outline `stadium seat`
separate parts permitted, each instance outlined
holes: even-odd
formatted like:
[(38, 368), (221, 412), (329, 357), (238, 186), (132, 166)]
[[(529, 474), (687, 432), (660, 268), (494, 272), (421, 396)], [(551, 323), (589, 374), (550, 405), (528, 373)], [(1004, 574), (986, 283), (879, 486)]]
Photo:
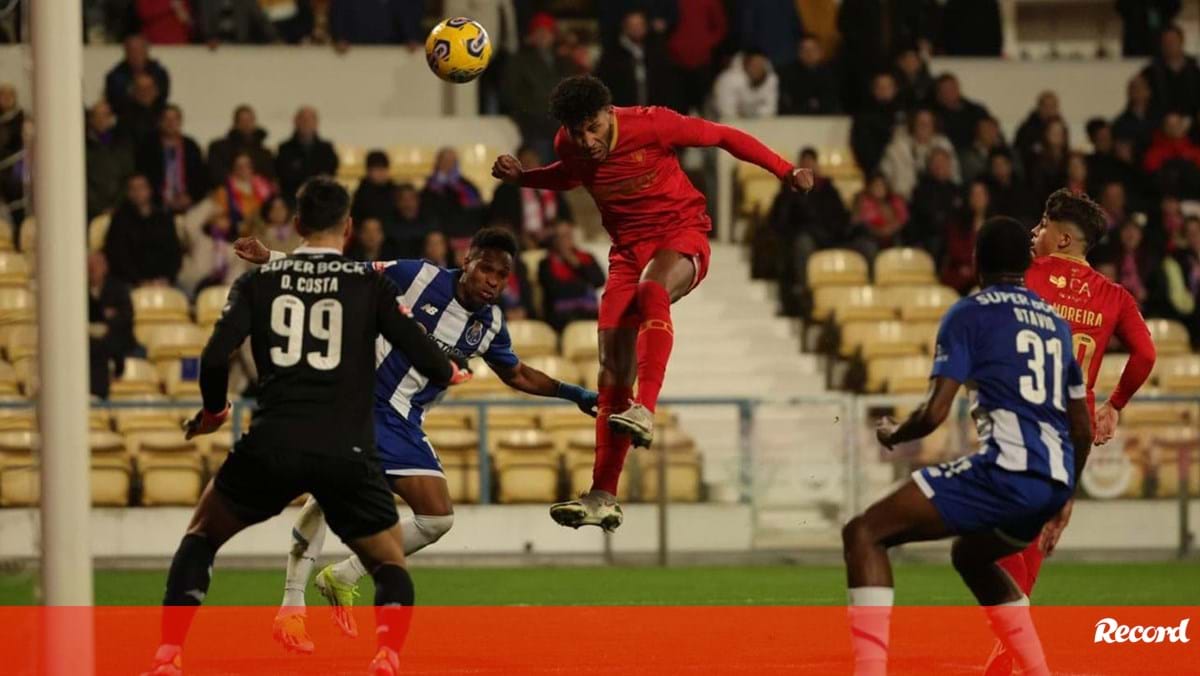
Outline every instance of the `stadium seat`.
[(158, 372), (161, 376), (165, 393), (175, 399), (200, 399), (200, 394), (198, 376), (191, 378), (184, 378), (184, 369), (182, 360), (164, 360), (157, 364)]
[(426, 431), (435, 430), (461, 430), (468, 431), (474, 428), (476, 416), (475, 412), (461, 407), (436, 407), (425, 412), (421, 427)]
[(527, 365), (543, 372), (550, 377), (559, 381), (578, 385), (581, 377), (579, 368), (575, 363), (556, 355), (545, 355), (522, 360)]
[(521, 261), (525, 268), (526, 278), (531, 290), (533, 307), (537, 313), (541, 314), (544, 309), (544, 298), (545, 290), (542, 288), (538, 274), (541, 261), (547, 256), (547, 249), (537, 248), (524, 251), (520, 253)]
[(87, 231), (88, 251), (94, 253), (103, 251), (107, 234), (111, 221), (111, 215), (107, 213), (102, 213), (95, 217), (89, 222)]
[(452, 501), (456, 503), (474, 503), (479, 501), (479, 462), (478, 437), (476, 433), (464, 430), (428, 429), (427, 433), (431, 444), (435, 449), (442, 463)]
[(695, 502), (701, 499), (701, 480), (700, 457), (691, 438), (682, 432), (656, 435), (654, 447), (639, 458), (641, 499), (645, 501), (656, 501), (659, 496), (659, 475), (660, 463), (665, 453), (667, 468), (667, 500), (674, 502)]
[[(736, 185), (736, 203), (739, 214), (746, 216), (762, 215), (768, 212), (781, 189), (781, 183), (778, 178), (768, 173), (760, 171), (753, 173), (748, 173), (737, 180)], [(747, 162), (740, 165), (745, 167)]]
[(1137, 427), (1144, 426), (1157, 428), (1170, 426), (1187, 425), (1195, 421), (1195, 417), (1193, 413), (1194, 406), (1189, 404), (1164, 403), (1152, 402), (1139, 402), (1136, 397), (1121, 411), (1121, 424), (1131, 427)]
[(208, 337), (204, 330), (192, 324), (166, 324), (151, 331), (147, 338), (146, 344), (150, 360), (156, 362), (166, 359), (173, 359), (199, 357)]
[(0, 287), (0, 324), (21, 324), (32, 323), (36, 318), (36, 299), (33, 293), (28, 289), (20, 287)]
[(558, 406), (544, 409), (537, 414), (538, 426), (541, 430), (551, 436), (560, 452), (565, 452), (571, 439), (576, 433), (585, 432), (594, 440), (595, 428), (595, 420), (579, 411), (576, 406)]
[(92, 502), (93, 506), (128, 506), (132, 481), (132, 464), (121, 436), (111, 432), (91, 432), (88, 437), (91, 456), (91, 466), (90, 475)]
[[(144, 408), (113, 408), (112, 417), (117, 431), (125, 435), (128, 443), (136, 433), (159, 430), (178, 430), (181, 422), (181, 416), (177, 410), (171, 408), (148, 406)], [(127, 398), (123, 403), (142, 402), (149, 404), (166, 404), (170, 401), (164, 395), (139, 395)], [(137, 447), (131, 446), (129, 450), (134, 453)]]
[(921, 249), (906, 247), (885, 249), (877, 255), (874, 264), (874, 280), (876, 285), (881, 286), (937, 284), (934, 260), (929, 253)]
[(842, 328), (842, 336), (840, 355), (846, 359), (858, 353), (864, 359), (869, 360), (875, 357), (911, 355), (920, 353), (926, 337), (911, 325), (895, 320), (887, 321), (868, 321), (847, 323)]
[(557, 496), (559, 463), (553, 440), (546, 434), (536, 430), (526, 429), (501, 435), (494, 455), (497, 480), (496, 500), (501, 503), (532, 502), (546, 503), (554, 501)]
[(223, 311), (230, 288), (229, 286), (213, 286), (206, 288), (199, 293), (196, 299), (196, 308), (197, 324), (203, 327), (210, 327), (216, 323)]
[(27, 261), (21, 254), (10, 251), (0, 251), (0, 287), (24, 287), (29, 283), (30, 271)]
[(189, 303), (186, 295), (181, 291), (172, 287), (152, 286), (145, 286), (133, 290), (131, 294), (134, 312), (134, 321), (138, 324), (153, 323), (157, 324), (170, 323), (183, 323), (190, 322)]
[(1200, 355), (1192, 354), (1184, 355), (1169, 355), (1159, 358), (1155, 365), (1154, 372), (1158, 385), (1167, 394), (1195, 394), (1200, 391)]
[(34, 397), (39, 390), (40, 383), (38, 369), (37, 359), (30, 357), (19, 359), (13, 363), (13, 367), (16, 378), (23, 395), (28, 398)]
[(206, 476), (211, 478), (224, 462), (233, 448), (235, 441), (232, 430), (228, 424), (215, 433), (194, 438), (193, 441), (197, 443), (197, 448), (204, 462)]
[[(595, 454), (595, 429), (577, 431), (568, 436), (565, 458), (569, 487), (569, 496), (573, 498), (591, 489)], [(640, 452), (628, 454), (622, 476), (618, 484), (617, 499), (623, 503), (632, 500), (632, 488), (636, 483), (638, 475), (638, 458), (642, 456)]]
[(894, 394), (924, 393), (927, 389), (932, 365), (930, 357), (923, 355), (911, 355), (907, 356), (891, 356), (872, 359), (867, 362), (867, 376), (866, 389), (870, 392), (888, 392)]
[(1146, 323), (1158, 355), (1167, 355), (1187, 353), (1191, 352), (1188, 331), (1181, 323), (1166, 319), (1147, 319)]
[(13, 235), (14, 232), (12, 223), (4, 219), (0, 219), (0, 251), (13, 251), (15, 247)]
[(507, 433), (533, 430), (537, 429), (538, 411), (531, 407), (490, 407), (486, 414), (487, 419), (489, 451), (495, 452), (501, 440)]
[(131, 357), (124, 360), (124, 373), (118, 378), (114, 377), (111, 381), (110, 388), (110, 398), (115, 399), (120, 399), (131, 396), (162, 393), (158, 373), (153, 364), (145, 360)]
[(32, 459), (24, 460), (18, 460), (0, 459), (0, 507), (24, 507), (37, 505), (40, 492), (40, 475), (37, 466)]
[(879, 321), (895, 318), (895, 310), (885, 304), (881, 293), (870, 285), (856, 285), (854, 286), (826, 286), (815, 289), (813, 293), (813, 303), (812, 318), (820, 322), (832, 317), (839, 324), (854, 321)]
[(863, 285), (869, 283), (867, 260), (858, 252), (846, 249), (829, 249), (814, 253), (808, 260), (806, 271), (809, 286), (814, 289), (824, 286), (837, 285)]
[(513, 320), (508, 323), (508, 330), (512, 341), (513, 349), (522, 359), (529, 359), (534, 357), (558, 354), (558, 336), (550, 325), (537, 320)]
[(581, 367), (581, 385), (591, 390), (595, 391), (599, 391), (599, 368), (597, 364), (592, 364), (589, 369), (584, 362), (576, 362)]
[(465, 384), (451, 387), (448, 391), (450, 397), (456, 399), (494, 398), (500, 396), (508, 397), (511, 390), (499, 378), (482, 358), (471, 359), (469, 365), (473, 375), (472, 379)]
[(365, 153), (362, 148), (346, 144), (337, 143), (334, 148), (338, 158), (337, 178), (357, 180), (362, 179), (366, 172), (365, 161)]
[(26, 405), (17, 407), (16, 404), (30, 404), (29, 400), (20, 395), (0, 395), (0, 401), (6, 406), (0, 406), (0, 432), (34, 430), (36, 426), (35, 410), (32, 406)]
[[(1128, 355), (1119, 353), (1108, 353), (1102, 360), (1095, 385), (1095, 390), (1098, 395), (1103, 395), (1111, 392), (1116, 386), (1124, 367), (1128, 360)], [(1152, 373), (1151, 378), (1155, 378)]]
[(897, 310), (901, 319), (907, 321), (940, 321), (946, 312), (961, 297), (954, 289), (939, 285), (921, 285), (919, 286), (898, 286), (886, 287), (882, 291), (885, 304)]
[(36, 245), (37, 224), (35, 216), (27, 216), (22, 222), (20, 230), (19, 241), (19, 249), (24, 253), (28, 255), (35, 253)]
[(168, 505), (194, 505), (198, 499), (202, 488), (203, 472), (203, 460), (195, 444), (185, 439), (182, 430), (177, 429), (140, 433), (136, 435), (136, 450), (137, 464), (142, 484), (142, 504), (147, 506)]
[(436, 148), (411, 145), (398, 145), (389, 148), (388, 153), (391, 165), (392, 176), (399, 182), (408, 182), (420, 189), (426, 179), (432, 172)]
[(93, 406), (89, 411), (89, 430), (92, 432), (112, 432), (112, 419), (109, 410)]
[(6, 362), (0, 361), (0, 396), (8, 396), (19, 395), (19, 385), (17, 375), (14, 367)]
[(590, 320), (580, 320), (569, 323), (564, 329), (562, 337), (562, 356), (578, 364), (584, 363), (597, 364), (599, 351), (598, 344), (598, 322)]
[(8, 362), (15, 363), (20, 360), (35, 356), (37, 352), (37, 346), (38, 340), (37, 327), (31, 324), (21, 324), (15, 326), (9, 331), (5, 345), (5, 351)]

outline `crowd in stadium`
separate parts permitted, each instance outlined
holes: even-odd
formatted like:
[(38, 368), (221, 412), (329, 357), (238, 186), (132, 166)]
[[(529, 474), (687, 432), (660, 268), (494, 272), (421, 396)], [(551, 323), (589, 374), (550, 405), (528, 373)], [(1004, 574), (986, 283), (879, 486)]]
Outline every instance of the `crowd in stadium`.
[[(942, 282), (964, 293), (974, 286), (973, 235), (987, 216), (1001, 213), (1036, 222), (1046, 196), (1061, 186), (1093, 196), (1109, 216), (1109, 235), (1092, 253), (1093, 264), (1134, 293), (1147, 315), (1183, 320), (1200, 346), (1200, 213), (1188, 203), (1200, 195), (1200, 66), (1183, 51), (1183, 32), (1168, 22), (1180, 2), (1116, 3), (1125, 20), (1124, 52), (1149, 59), (1145, 68), (1128, 83), (1124, 111), (1091, 111), (1086, 140), (1070, 138), (1054, 90), (1040, 92), (1020, 128), (1004, 131), (983, 102), (966, 99), (953, 72), (930, 73), (931, 54), (998, 56), (1003, 41), (997, 1), (889, 3), (876, 0), (741, 2), (714, 0), (633, 0), (595, 2), (592, 16), (557, 18), (532, 1), (423, 3), (416, 0), (381, 2), (239, 0), (86, 1), (89, 37), (124, 41), (124, 58), (107, 73), (103, 96), (86, 110), (87, 217), (110, 219), (102, 253), (91, 258), (94, 313), (105, 316), (104, 304), (126, 307), (129, 288), (147, 284), (174, 285), (193, 296), (207, 286), (229, 284), (245, 267), (230, 246), (238, 236), (255, 235), (273, 248), (288, 251), (300, 241), (290, 224), (294, 191), (310, 175), (337, 173), (338, 154), (319, 130), (319, 110), (305, 106), (295, 113), (294, 133), (274, 146), (257, 123), (252, 104), (237, 107), (227, 134), (204, 145), (186, 134), (186, 113), (170, 101), (170, 73), (151, 53), (151, 43), (329, 42), (341, 51), (354, 44), (419, 44), (432, 10), (472, 15), (492, 28), (497, 57), (481, 82), (481, 110), (511, 116), (525, 140), (517, 155), (527, 168), (551, 159), (555, 124), (546, 112), (549, 90), (565, 75), (591, 71), (607, 82), (617, 105), (657, 104), (728, 120), (780, 115), (850, 115), (853, 121), (849, 145), (865, 179), (862, 192), (846, 196), (822, 176), (816, 150), (805, 148), (797, 162), (818, 172), (817, 187), (807, 196), (782, 190), (765, 221), (785, 243), (784, 292), (804, 288), (804, 258), (821, 247), (848, 246), (868, 256), (893, 245), (920, 246), (936, 256)], [(349, 253), (366, 261), (418, 256), (453, 267), (457, 246), (486, 224), (504, 224), (517, 232), (524, 247), (549, 250), (536, 272), (518, 265), (502, 304), (511, 317), (538, 317), (559, 328), (572, 319), (594, 317), (603, 273), (592, 256), (577, 246), (570, 208), (557, 193), (504, 185), (487, 204), (478, 186), (461, 174), (454, 149), (440, 150), (422, 187), (394, 183), (385, 151), (371, 151), (353, 199), (356, 234)], [(29, 208), (29, 159), (21, 150), (32, 129), (12, 86), (0, 83), (0, 217), (19, 227)], [(542, 280), (544, 301), (536, 308), (529, 280)], [(138, 350), (130, 334), (117, 351)]]

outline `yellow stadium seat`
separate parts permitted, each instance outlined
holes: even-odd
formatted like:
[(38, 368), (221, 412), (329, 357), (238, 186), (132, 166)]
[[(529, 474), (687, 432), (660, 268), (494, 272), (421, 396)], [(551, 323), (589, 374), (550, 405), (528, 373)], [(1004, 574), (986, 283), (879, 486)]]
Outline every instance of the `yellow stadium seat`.
[(38, 432), (31, 430), (9, 430), (0, 432), (0, 456), (11, 459), (32, 457), (38, 449), (40, 442)]
[(850, 322), (842, 326), (841, 357), (850, 358), (857, 352), (865, 359), (869, 360), (875, 357), (912, 355), (920, 353), (926, 337), (911, 325), (896, 320), (880, 321)]
[(0, 251), (10, 251), (14, 250), (13, 226), (9, 221), (0, 219)]
[(1186, 327), (1176, 321), (1165, 319), (1148, 319), (1146, 323), (1158, 355), (1167, 355), (1187, 353), (1191, 351), (1188, 333)]
[(536, 430), (526, 430), (501, 435), (495, 454), (495, 467), (498, 484), (496, 494), (497, 503), (531, 502), (545, 503), (554, 501), (557, 496), (559, 463), (553, 440), (546, 434)]
[(935, 264), (931, 254), (921, 249), (906, 247), (885, 249), (876, 256), (874, 267), (875, 284), (879, 286), (913, 285), (922, 284), (936, 284)]
[(32, 323), (36, 318), (36, 299), (33, 293), (28, 289), (20, 287), (0, 287), (0, 324), (17, 324)]
[(511, 391), (487, 364), (483, 359), (477, 358), (470, 361), (469, 365), (473, 375), (471, 380), (464, 384), (452, 387), (448, 390), (449, 396), (456, 399), (494, 398), (498, 396), (509, 396)]
[(556, 406), (549, 408), (543, 409), (537, 414), (539, 428), (551, 436), (560, 450), (565, 451), (571, 437), (580, 432), (586, 432), (594, 437), (595, 429), (595, 419), (581, 412), (574, 406)]
[(1185, 404), (1146, 402), (1139, 402), (1136, 397), (1121, 411), (1121, 424), (1131, 427), (1145, 426), (1158, 428), (1177, 425), (1186, 425), (1196, 421), (1193, 413), (1194, 405)]
[(156, 328), (149, 333), (146, 343), (150, 360), (156, 362), (166, 359), (175, 359), (199, 356), (208, 338), (208, 334), (203, 329), (191, 324), (168, 324)]
[(37, 228), (36, 218), (33, 216), (27, 216), (22, 222), (20, 230), (19, 241), (21, 251), (27, 254), (32, 254), (35, 252)]
[(898, 286), (886, 287), (882, 291), (885, 304), (897, 310), (901, 319), (908, 321), (940, 321), (946, 311), (961, 298), (954, 289), (939, 285), (922, 285), (920, 286)]
[(128, 459), (114, 456), (92, 457), (90, 469), (91, 501), (93, 506), (100, 506), (123, 507), (129, 504), (130, 489), (132, 482), (132, 466)]
[[(36, 427), (36, 420), (34, 408), (28, 406), (22, 407), (6, 406), (0, 408), (0, 432), (11, 431), (33, 431)], [(28, 402), (25, 397), (18, 395), (0, 395), (0, 400), (7, 404), (14, 404)]]
[(161, 390), (158, 373), (154, 366), (146, 360), (135, 358), (126, 358), (124, 364), (124, 370), (120, 378), (113, 378), (110, 387), (110, 398), (117, 399), (136, 395), (159, 394)]
[(102, 213), (91, 220), (88, 225), (87, 235), (89, 252), (95, 253), (103, 251), (107, 234), (111, 221), (111, 215), (107, 213)]
[(474, 432), (462, 430), (432, 429), (427, 430), (430, 443), (435, 449), (442, 464), (452, 501), (456, 503), (471, 503), (478, 502), (480, 489), (478, 436)]
[(112, 432), (112, 419), (108, 410), (103, 408), (94, 407), (89, 410), (89, 431), (94, 433), (97, 432)]
[(200, 391), (198, 377), (187, 379), (183, 377), (183, 364), (181, 360), (169, 360), (160, 361), (157, 365), (158, 371), (162, 379), (163, 387), (166, 394), (175, 399), (199, 399)]
[(192, 505), (198, 500), (202, 486), (203, 472), (203, 461), (195, 443), (185, 439), (181, 429), (141, 432), (136, 435), (137, 455), (137, 464), (142, 481), (142, 505)]
[(199, 293), (196, 300), (196, 307), (197, 323), (202, 326), (212, 326), (222, 314), (230, 288), (229, 286), (214, 286), (206, 288)]
[(582, 380), (581, 385), (594, 391), (599, 391), (599, 369), (597, 365), (592, 364), (590, 368), (586, 368), (582, 362), (576, 362), (580, 364)]
[[(176, 430), (180, 428), (181, 416), (178, 411), (168, 408), (147, 406), (146, 408), (134, 407), (113, 408), (111, 414), (117, 431), (125, 435), (131, 452), (136, 451), (136, 445), (129, 444), (134, 434), (147, 431), (164, 430)], [(129, 397), (121, 403), (143, 402), (147, 404), (163, 404), (171, 401), (163, 395), (138, 395)]]
[(598, 322), (590, 320), (579, 320), (569, 323), (564, 329), (562, 339), (562, 353), (564, 357), (575, 362), (586, 362), (597, 363), (599, 351), (598, 344)]
[(877, 321), (895, 318), (895, 311), (884, 303), (882, 295), (877, 289), (869, 285), (827, 286), (815, 289), (813, 293), (813, 301), (812, 319), (822, 322), (832, 316), (838, 324), (854, 321)]
[(25, 287), (28, 283), (30, 275), (30, 270), (26, 260), (21, 254), (10, 251), (0, 251), (0, 287)]
[(508, 323), (508, 330), (512, 341), (513, 349), (522, 359), (528, 359), (533, 357), (558, 354), (558, 336), (550, 325), (537, 320), (513, 320)]
[[(1101, 363), (1097, 376), (1095, 387), (1096, 392), (1100, 394), (1109, 393), (1117, 384), (1124, 367), (1128, 360), (1128, 354), (1111, 353), (1105, 355)], [(1088, 375), (1084, 373), (1085, 380)]]
[(924, 393), (927, 389), (932, 364), (930, 357), (922, 355), (880, 357), (868, 360), (866, 389), (871, 392), (887, 392), (895, 394)]
[(436, 407), (425, 412), (421, 426), (425, 431), (436, 430), (463, 430), (468, 431), (474, 428), (476, 414), (469, 409), (458, 407)]
[(346, 144), (335, 144), (335, 151), (338, 157), (337, 179), (361, 179), (365, 174), (365, 153), (362, 148)]
[(509, 433), (536, 430), (538, 426), (538, 410), (531, 407), (491, 407), (487, 411), (488, 439), (489, 450), (494, 452), (498, 447), (500, 440)]
[(15, 325), (9, 332), (5, 346), (6, 355), (9, 362), (15, 363), (20, 360), (35, 356), (37, 352), (38, 335), (36, 326), (29, 324)]
[(701, 499), (701, 470), (700, 457), (695, 448), (694, 441), (681, 431), (670, 434), (656, 435), (655, 447), (639, 458), (641, 499), (647, 501), (657, 500), (659, 496), (659, 477), (660, 463), (665, 453), (667, 468), (667, 500), (675, 502), (695, 502)]
[(10, 396), (19, 394), (19, 385), (16, 371), (12, 365), (5, 362), (0, 361), (0, 396)]
[(541, 371), (555, 380), (575, 384), (579, 382), (581, 377), (579, 368), (575, 363), (556, 355), (545, 355), (522, 360), (526, 365)]
[(149, 323), (177, 323), (190, 321), (188, 297), (174, 287), (154, 286), (147, 286), (134, 289), (131, 293), (135, 322), (140, 324)]
[(20, 359), (13, 363), (13, 367), (16, 379), (23, 394), (26, 398), (31, 398), (38, 392), (40, 384), (38, 369), (37, 359), (29, 357)]
[(392, 176), (400, 182), (410, 182), (420, 186), (432, 172), (436, 148), (410, 145), (397, 145), (387, 150), (390, 159)]
[(758, 214), (764, 214), (769, 211), (781, 188), (781, 181), (773, 175), (763, 173), (749, 176), (738, 182), (738, 195), (740, 199), (738, 203), (738, 210), (740, 214), (747, 216)]
[(26, 460), (0, 460), (0, 507), (21, 507), (34, 506), (38, 504), (40, 489), (40, 473), (32, 458), (31, 458)]
[(202, 451), (206, 459), (208, 475), (214, 475), (226, 459), (232, 450), (236, 441), (233, 436), (232, 430), (227, 427), (209, 436), (207, 448)]
[(1159, 386), (1164, 392), (1172, 394), (1193, 394), (1200, 393), (1200, 355), (1192, 354), (1184, 355), (1167, 355), (1158, 359), (1155, 365), (1154, 372)]
[(863, 285), (869, 283), (868, 272), (868, 264), (865, 258), (856, 251), (844, 249), (829, 249), (823, 251), (819, 251), (810, 256), (807, 263), (807, 278), (809, 286), (813, 288), (834, 285)]

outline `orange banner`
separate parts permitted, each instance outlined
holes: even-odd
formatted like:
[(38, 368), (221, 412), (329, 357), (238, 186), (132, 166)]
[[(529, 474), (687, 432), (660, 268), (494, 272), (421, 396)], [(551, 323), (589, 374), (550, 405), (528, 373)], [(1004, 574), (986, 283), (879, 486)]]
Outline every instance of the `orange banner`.
[[(536, 674), (843, 674), (852, 670), (847, 614), (844, 607), (418, 607), (403, 658), (405, 673)], [(1200, 607), (1034, 607), (1033, 614), (1053, 673), (1116, 674), (1200, 674)], [(317, 647), (313, 656), (288, 655), (270, 639), (275, 607), (211, 607), (200, 609), (183, 653), (186, 674), (362, 674), (374, 651), (374, 623), (371, 607), (355, 608), (361, 637), (345, 639), (333, 625), (328, 607), (309, 608), (308, 629)], [(38, 675), (50, 672), (47, 660), (74, 653), (79, 636), (90, 629), (95, 637), (95, 674), (127, 676), (145, 671), (159, 639), (159, 607), (40, 608), (0, 606), (0, 673)], [(994, 642), (982, 610), (972, 607), (897, 607), (892, 614), (890, 674), (980, 673)], [(64, 637), (50, 651), (44, 647), (48, 636)]]

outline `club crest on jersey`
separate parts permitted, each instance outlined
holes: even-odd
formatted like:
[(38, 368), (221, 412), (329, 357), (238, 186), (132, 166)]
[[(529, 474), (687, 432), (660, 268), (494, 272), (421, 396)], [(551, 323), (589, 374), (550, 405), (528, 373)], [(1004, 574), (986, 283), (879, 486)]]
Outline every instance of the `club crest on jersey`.
[(1061, 289), (1066, 287), (1067, 283), (1065, 276), (1059, 276), (1051, 275), (1048, 280), (1057, 288)]
[(466, 333), (465, 338), (468, 344), (473, 345), (477, 345), (481, 342), (483, 335), (483, 324), (477, 320), (473, 320)]
[(421, 310), (428, 315), (432, 316), (438, 313), (438, 308), (431, 303), (427, 303), (421, 307)]

